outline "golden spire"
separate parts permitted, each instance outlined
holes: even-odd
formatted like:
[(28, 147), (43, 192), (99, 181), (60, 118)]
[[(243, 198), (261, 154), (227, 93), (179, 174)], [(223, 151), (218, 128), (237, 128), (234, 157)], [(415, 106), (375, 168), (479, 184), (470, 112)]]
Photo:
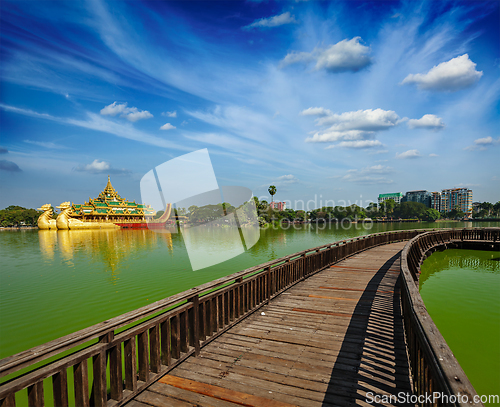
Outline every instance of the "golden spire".
[(112, 185), (110, 181), (110, 177), (108, 174), (108, 181), (106, 186), (103, 192), (104, 196), (108, 198), (115, 198), (116, 194), (116, 192)]

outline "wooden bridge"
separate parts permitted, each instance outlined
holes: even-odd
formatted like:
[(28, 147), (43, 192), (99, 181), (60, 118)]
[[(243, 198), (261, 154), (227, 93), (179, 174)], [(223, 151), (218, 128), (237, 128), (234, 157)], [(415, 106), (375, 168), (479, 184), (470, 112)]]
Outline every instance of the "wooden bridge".
[[(419, 267), (425, 256), (440, 246), (478, 244), (499, 247), (500, 229), (476, 229), (427, 231), (421, 230), (381, 233), (329, 244), (272, 261), (206, 284), (0, 361), (0, 376), (7, 379), (0, 387), (0, 406), (14, 406), (25, 399), (30, 406), (125, 406), (132, 407), (161, 406), (320, 406), (415, 404), (431, 405), (419, 396), (439, 392), (444, 395), (466, 395), (470, 401), (476, 393), (427, 312), (418, 292)], [(432, 405), (466, 405), (459, 400), (447, 402), (440, 400)]]

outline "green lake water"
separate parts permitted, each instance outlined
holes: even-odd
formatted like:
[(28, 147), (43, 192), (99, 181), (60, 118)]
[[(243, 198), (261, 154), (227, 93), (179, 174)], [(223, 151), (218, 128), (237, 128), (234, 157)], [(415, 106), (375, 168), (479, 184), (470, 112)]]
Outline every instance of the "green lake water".
[[(244, 253), (222, 263), (196, 271), (192, 270), (182, 234), (157, 233), (147, 230), (98, 230), (78, 231), (0, 230), (0, 359), (28, 349), (207, 282), (264, 262), (320, 245), (367, 234), (392, 230), (424, 228), (500, 226), (500, 223), (449, 222), (429, 223), (423, 222), (341, 226), (333, 224), (313, 225), (308, 224), (291, 226), (287, 229), (271, 228), (260, 230), (260, 240)], [(216, 249), (224, 248), (224, 229), (214, 229), (206, 241), (198, 240), (200, 244)], [(191, 228), (191, 241), (197, 241), (194, 232)]]
[(429, 313), (479, 395), (500, 395), (500, 251), (490, 251), (450, 249), (440, 252), (435, 252), (422, 263), (420, 281), (420, 293)]

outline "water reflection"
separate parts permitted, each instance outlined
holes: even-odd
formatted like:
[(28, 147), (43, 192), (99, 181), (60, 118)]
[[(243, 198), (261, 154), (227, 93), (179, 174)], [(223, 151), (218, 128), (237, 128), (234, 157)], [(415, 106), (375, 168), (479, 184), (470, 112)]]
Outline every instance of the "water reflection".
[(62, 260), (63, 259), (66, 266), (73, 267), (76, 260), (82, 255), (91, 260), (104, 264), (106, 270), (111, 272), (111, 282), (116, 283), (120, 269), (120, 264), (129, 257), (134, 257), (139, 252), (155, 250), (160, 247), (167, 248), (169, 253), (173, 254), (173, 247), (172, 234), (166, 230), (162, 233), (156, 233), (146, 229), (142, 230), (104, 230), (38, 230), (39, 247), (42, 257), (49, 262), (53, 262), (57, 252)]
[(52, 261), (54, 257), (54, 253), (56, 249), (57, 241), (57, 234), (56, 230), (39, 230), (38, 234), (40, 250), (44, 258)]
[[(244, 253), (245, 249), (238, 228), (229, 226), (225, 227), (215, 226), (210, 222), (204, 225), (191, 228), (185, 228), (182, 233), (193, 271), (221, 263)], [(232, 214), (226, 217), (234, 217)]]
[(449, 249), (442, 251), (438, 251), (425, 260), (421, 268), (421, 274), (419, 278), (419, 285), (421, 290), (424, 283), (432, 276), (444, 270), (453, 270), (468, 269), (478, 273), (500, 273), (500, 263), (498, 260), (500, 252), (494, 251), (477, 251), (461, 249)]

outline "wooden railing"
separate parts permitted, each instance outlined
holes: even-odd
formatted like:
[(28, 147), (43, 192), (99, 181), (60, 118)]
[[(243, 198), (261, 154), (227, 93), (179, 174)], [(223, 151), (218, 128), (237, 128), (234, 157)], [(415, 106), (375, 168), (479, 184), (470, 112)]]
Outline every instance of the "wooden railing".
[[(53, 404), (57, 406), (118, 406), (122, 405), (192, 354), (199, 354), (200, 348), (249, 315), (294, 284), (346, 257), (358, 252), (375, 246), (413, 238), (424, 230), (390, 232), (368, 235), (325, 245), (277, 259), (202, 285), (56, 340), (4, 359), (0, 361), (0, 376), (9, 379), (0, 386), (0, 407), (16, 406), (16, 394), (27, 390), (28, 405), (37, 407), (45, 405), (43, 400), (53, 396)], [(22, 369), (29, 370), (17, 377)]]
[(440, 246), (459, 245), (470, 242), (482, 243), (487, 246), (498, 245), (500, 238), (500, 228), (486, 228), (482, 229), (451, 229), (431, 231), (419, 235), (410, 240), (405, 247), (401, 255), (402, 285), (401, 294), (405, 332), (409, 359), (415, 394), (421, 396), (430, 395), (436, 392), (446, 397), (448, 402), (443, 402), (444, 398), (436, 399), (436, 403), (419, 402), (419, 405), (452, 405), (459, 406), (482, 405), (482, 403), (473, 403), (474, 398), (477, 394), (443, 337), (429, 315), (419, 293), (418, 280), (421, 264), (428, 254)]

